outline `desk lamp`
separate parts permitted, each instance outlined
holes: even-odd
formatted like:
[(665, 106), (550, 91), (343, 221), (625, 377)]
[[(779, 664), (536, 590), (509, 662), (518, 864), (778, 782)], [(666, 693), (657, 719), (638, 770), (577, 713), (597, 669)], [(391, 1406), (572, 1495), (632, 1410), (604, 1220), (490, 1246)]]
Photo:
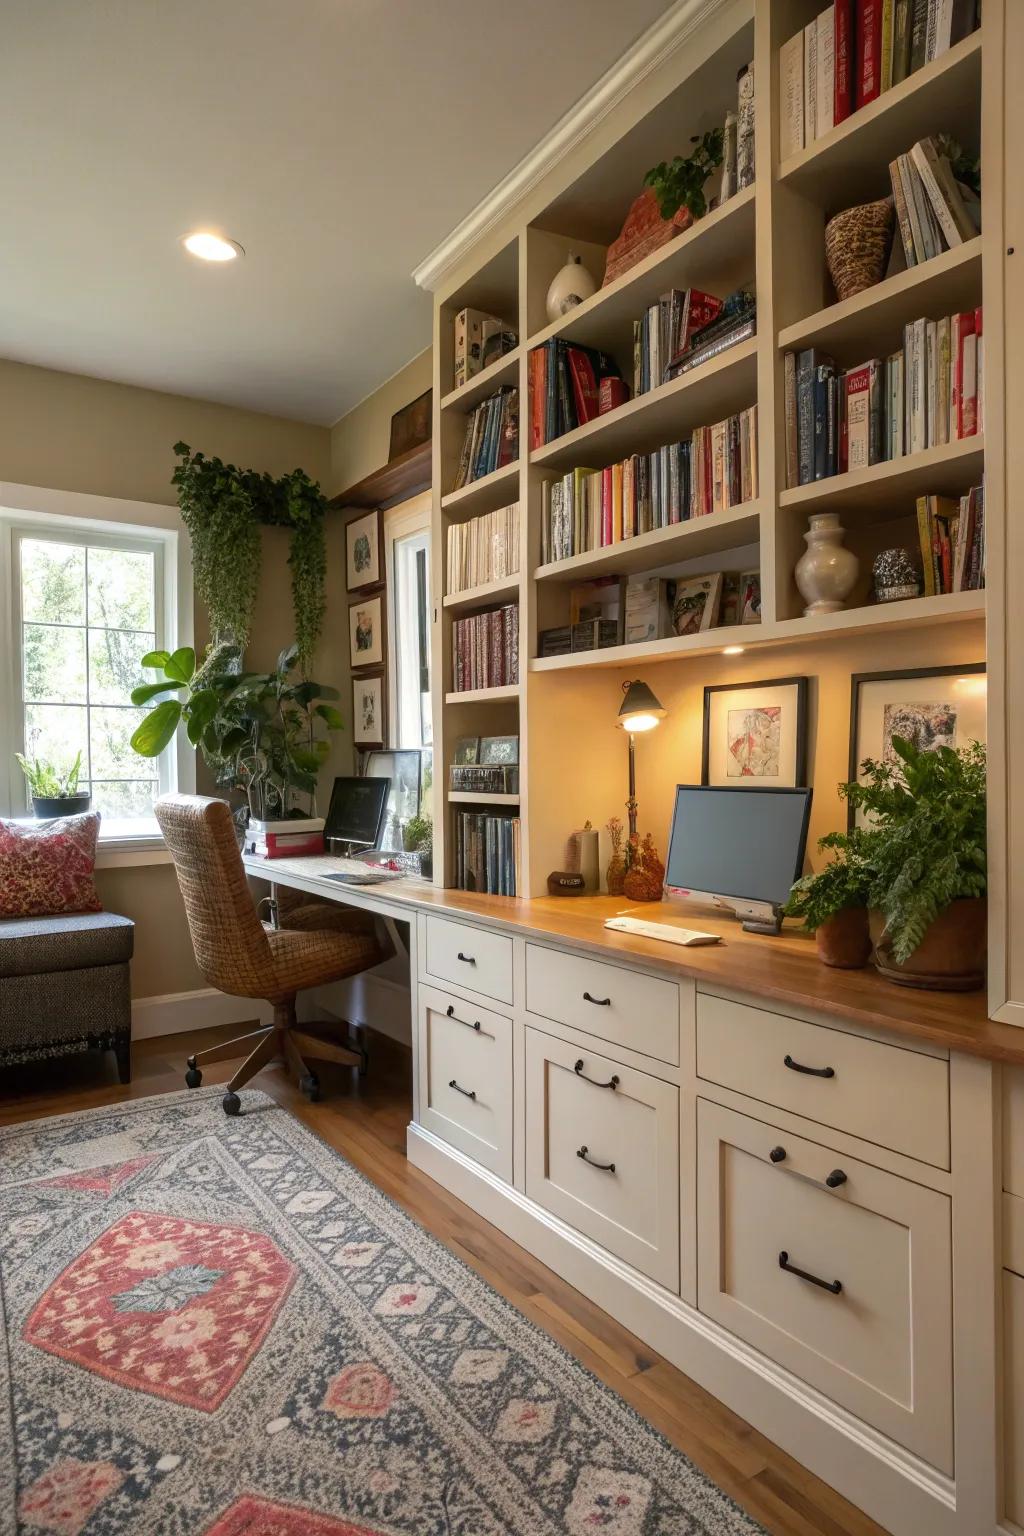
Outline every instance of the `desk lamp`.
[(641, 680), (623, 682), (623, 698), (618, 714), (617, 724), (628, 733), (629, 793), (627, 804), (630, 840), (635, 840), (637, 836), (637, 808), (635, 774), (635, 733), (653, 730), (668, 713), (647, 685)]

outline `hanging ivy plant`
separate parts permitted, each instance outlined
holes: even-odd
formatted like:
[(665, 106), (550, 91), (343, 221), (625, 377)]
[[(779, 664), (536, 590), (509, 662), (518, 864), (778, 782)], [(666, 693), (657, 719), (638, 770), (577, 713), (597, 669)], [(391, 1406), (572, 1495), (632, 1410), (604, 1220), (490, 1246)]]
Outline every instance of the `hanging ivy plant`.
[(258, 585), (261, 549), (259, 525), (283, 526), (291, 530), (289, 561), (297, 652), (301, 670), (306, 671), (321, 635), (325, 611), (326, 549), (324, 519), (327, 504), (319, 485), (299, 469), (279, 478), (227, 464), (217, 458), (208, 458), (180, 441), (173, 450), (182, 461), (171, 478), (179, 493), (179, 505), (191, 538), (196, 590), (210, 616), (213, 645), (232, 643), (244, 648), (250, 633)]

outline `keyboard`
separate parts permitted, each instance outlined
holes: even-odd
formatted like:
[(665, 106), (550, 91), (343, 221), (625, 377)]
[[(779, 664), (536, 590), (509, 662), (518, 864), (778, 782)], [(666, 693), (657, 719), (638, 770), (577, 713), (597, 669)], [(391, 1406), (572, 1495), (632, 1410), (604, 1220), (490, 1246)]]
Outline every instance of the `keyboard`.
[(689, 929), (670, 924), (657, 923), (624, 916), (607, 919), (604, 926), (610, 930), (666, 942), (687, 947), (720, 942), (721, 936), (710, 932)]

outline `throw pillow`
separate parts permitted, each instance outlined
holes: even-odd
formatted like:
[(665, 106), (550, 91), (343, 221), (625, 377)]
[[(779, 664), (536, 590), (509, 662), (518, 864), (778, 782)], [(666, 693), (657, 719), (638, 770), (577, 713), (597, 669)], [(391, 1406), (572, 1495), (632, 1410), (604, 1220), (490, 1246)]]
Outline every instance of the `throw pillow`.
[(102, 906), (93, 878), (100, 817), (98, 811), (44, 822), (22, 823), (0, 820), (0, 917), (11, 918), (101, 911)]

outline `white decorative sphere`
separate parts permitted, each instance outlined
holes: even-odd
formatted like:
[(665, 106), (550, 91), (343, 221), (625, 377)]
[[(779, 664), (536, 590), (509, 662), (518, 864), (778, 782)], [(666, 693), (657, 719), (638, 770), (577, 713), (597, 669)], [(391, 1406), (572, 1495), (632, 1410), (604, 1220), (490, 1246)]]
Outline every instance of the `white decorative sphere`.
[(583, 265), (579, 257), (570, 251), (566, 264), (556, 273), (549, 287), (546, 299), (546, 311), (550, 321), (555, 321), (596, 292), (597, 285), (591, 274)]

